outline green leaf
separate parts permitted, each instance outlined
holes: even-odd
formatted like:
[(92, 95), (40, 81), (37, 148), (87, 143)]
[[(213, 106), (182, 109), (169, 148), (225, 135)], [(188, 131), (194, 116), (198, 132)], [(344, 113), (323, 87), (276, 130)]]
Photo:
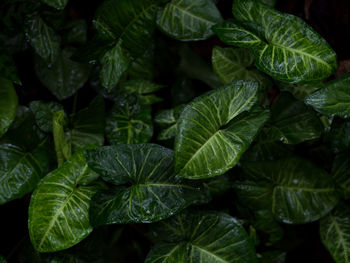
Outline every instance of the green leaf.
[(328, 134), (331, 143), (332, 149), (335, 153), (338, 153), (348, 149), (350, 149), (350, 121), (347, 120), (345, 121), (341, 119), (337, 118), (335, 118), (332, 123), (330, 133)]
[(322, 37), (321, 37), (309, 26), (301, 18), (288, 14), (282, 13), (258, 1), (250, 0), (236, 0), (233, 6), (233, 13), (237, 21), (226, 21), (214, 27), (213, 29), (222, 41), (229, 44), (252, 49), (255, 59), (256, 66), (263, 71), (275, 78), (283, 81), (293, 83), (317, 81), (325, 79), (335, 71), (337, 66), (335, 53)]
[(68, 0), (41, 0), (45, 3), (50, 6), (59, 10), (64, 9), (66, 5), (68, 2)]
[(275, 220), (271, 210), (256, 210), (258, 211), (254, 211), (254, 215), (252, 223), (256, 229), (264, 233), (268, 234), (269, 238), (268, 241), (273, 244), (277, 242), (282, 239), (284, 233), (283, 229), (279, 223)]
[(14, 119), (15, 119), (18, 102), (18, 98), (15, 90), (11, 82), (11, 81), (5, 79), (0, 77), (0, 137), (5, 133), (11, 124)]
[(126, 94), (117, 98), (115, 103), (106, 119), (106, 132), (107, 138), (111, 144), (132, 144), (148, 142), (151, 138), (153, 133), (153, 127), (151, 117), (151, 105), (140, 106), (139, 96), (136, 94)]
[(61, 104), (54, 102), (36, 101), (32, 101), (29, 105), (30, 108), (33, 112), (35, 116), (36, 122), (40, 129), (45, 132), (52, 132), (52, 125), (53, 113), (60, 110), (63, 110), (63, 106)]
[(286, 259), (286, 255), (287, 253), (282, 251), (276, 250), (270, 250), (272, 251), (267, 251), (262, 253), (261, 256), (260, 261), (258, 262), (263, 263), (284, 263)]
[(349, 152), (343, 152), (345, 153), (338, 154), (335, 158), (333, 162), (332, 169), (332, 174), (333, 178), (336, 183), (338, 190), (343, 198), (345, 199), (349, 199), (350, 197), (350, 157)]
[(35, 61), (35, 71), (39, 79), (43, 85), (47, 88), (60, 100), (66, 99), (71, 96), (79, 90), (85, 83), (88, 79), (90, 70), (90, 66), (85, 64), (78, 63), (69, 59), (74, 51), (71, 49), (64, 49), (58, 56), (54, 63), (48, 67), (45, 61), (37, 57)]
[(259, 86), (257, 82), (239, 81), (203, 95), (197, 98), (186, 107), (182, 113), (178, 122), (178, 127), (175, 140), (175, 171), (178, 176), (194, 179), (213, 177), (222, 174), (234, 166), (251, 143), (260, 129), (267, 120), (269, 116), (268, 112), (257, 108), (250, 113), (240, 114), (250, 109), (257, 100), (257, 93)]
[(199, 187), (191, 185), (185, 181), (176, 177), (173, 172), (173, 152), (163, 147), (153, 144), (139, 144), (137, 145), (125, 145), (107, 146), (92, 150), (86, 151), (86, 158), (90, 168), (99, 173), (104, 180), (117, 186), (108, 190), (103, 190), (99, 192), (93, 197), (90, 212), (90, 218), (93, 225), (114, 224), (112, 223), (124, 224), (134, 222), (152, 222), (161, 220), (170, 216), (182, 210), (202, 197), (205, 192)]
[(120, 40), (114, 47), (106, 52), (101, 59), (102, 67), (100, 73), (100, 79), (102, 86), (106, 88), (110, 92), (118, 83), (123, 74), (127, 71), (131, 63), (131, 59), (129, 55), (126, 51), (122, 49)]
[(0, 204), (3, 204), (9, 201), (20, 198), (32, 191), (47, 171), (50, 159), (50, 149), (51, 145), (49, 142), (48, 137), (42, 141), (34, 148), (31, 150), (27, 150), (20, 146), (7, 142), (0, 143)]
[(255, 69), (251, 68), (254, 62), (254, 58), (252, 53), (249, 49), (241, 48), (223, 48), (218, 46), (214, 46), (212, 54), (212, 61), (213, 67), (220, 80), (225, 84), (231, 83), (237, 80), (244, 80), (257, 81), (265, 88), (269, 88), (272, 84), (268, 77), (262, 73)]
[(344, 118), (349, 117), (350, 113), (349, 107), (350, 103), (350, 94), (349, 90), (350, 80), (350, 72), (341, 77), (329, 82), (322, 88), (314, 92), (305, 98), (305, 103), (313, 107), (317, 111), (325, 115), (330, 116), (338, 116)]
[(4, 257), (0, 256), (0, 263), (7, 263), (7, 262)]
[(22, 84), (20, 79), (19, 78), (16, 67), (15, 63), (10, 55), (5, 54), (1, 54), (0, 57), (0, 77), (10, 80), (16, 84), (20, 85)]
[(173, 0), (167, 4), (162, 11), (158, 13), (157, 20), (157, 24), (161, 31), (174, 38), (180, 40), (201, 40), (206, 39), (214, 35), (213, 31), (211, 29), (212, 26), (222, 21), (222, 16), (212, 0)]
[(145, 80), (138, 79), (134, 80), (130, 80), (124, 83), (123, 84), (121, 88), (124, 91), (130, 93), (136, 92), (137, 93), (141, 96), (141, 103), (144, 105), (150, 105), (154, 103), (162, 101), (162, 98), (160, 98), (153, 94), (150, 93), (152, 93), (159, 90), (159, 89), (164, 88), (164, 86), (159, 84), (154, 83), (148, 80)]
[(311, 93), (315, 91), (324, 85), (323, 82), (316, 83), (310, 84), (296, 84), (286, 83), (278, 81), (276, 81), (276, 83), (279, 89), (283, 91), (287, 91), (291, 93), (294, 97), (300, 100), (304, 101), (305, 98)]
[(153, 79), (155, 74), (154, 63), (155, 58), (154, 57), (154, 45), (153, 45), (144, 52), (144, 54), (132, 61), (132, 63), (128, 72), (128, 76), (129, 75), (131, 79), (144, 79), (151, 80)]
[(295, 157), (272, 161), (256, 162), (249, 162), (243, 163), (245, 174), (245, 180), (236, 183), (234, 187), (238, 197), (242, 203), (254, 210), (261, 209), (270, 209), (278, 221), (290, 224), (300, 224), (315, 221), (327, 214), (337, 203), (338, 199), (332, 179), (325, 171), (315, 166), (308, 161)]
[(329, 214), (325, 217), (321, 219), (320, 224), (320, 233), (322, 242), (329, 251), (336, 263), (346, 263), (350, 262), (350, 208), (344, 204), (340, 204)]
[(272, 106), (271, 111), (271, 126), (269, 127), (267, 132), (269, 137), (283, 142), (287, 144), (297, 144), (309, 140), (315, 139), (320, 137), (324, 128), (320, 120), (314, 111), (308, 107), (302, 102), (293, 98), (293, 96), (289, 93), (281, 93), (276, 101)]
[(72, 152), (71, 147), (71, 143), (66, 137), (65, 133), (64, 128), (67, 124), (67, 119), (66, 121), (64, 110), (59, 110), (61, 111), (54, 112), (53, 117), (52, 123), (53, 127), (53, 134), (57, 159), (58, 166), (61, 166), (67, 160), (71, 158)]
[(68, 44), (85, 44), (87, 41), (87, 23), (85, 20), (81, 19), (76, 19), (72, 21), (63, 26), (62, 32), (63, 42), (67, 43)]
[(69, 248), (79, 242), (91, 233), (92, 227), (90, 226), (88, 214), (90, 205), (90, 199), (100, 187), (96, 185), (86, 186), (79, 185), (87, 178), (96, 178), (95, 173), (89, 169), (85, 160), (83, 152), (78, 152), (69, 159), (64, 165), (48, 174), (40, 183), (32, 196), (29, 208), (29, 215), (28, 224), (31, 241), (36, 250), (40, 252), (52, 252)]
[(94, 21), (94, 25), (101, 37), (106, 39), (122, 41), (122, 47), (128, 50), (133, 57), (135, 58), (143, 54), (143, 53), (148, 47), (151, 42), (152, 34), (156, 25), (155, 19), (159, 4), (163, 1), (159, 0), (107, 0), (98, 8), (95, 20)]
[(145, 263), (156, 263), (165, 262), (169, 263), (186, 262), (190, 262), (197, 263), (201, 262), (230, 263), (257, 262), (253, 244), (244, 229), (237, 220), (227, 214), (216, 212), (206, 212), (190, 211), (186, 211), (167, 220), (159, 222), (154, 228), (155, 236), (162, 241), (151, 250), (146, 259)]
[(38, 16), (34, 16), (27, 19), (25, 23), (25, 34), (28, 42), (34, 49), (38, 55), (42, 58), (48, 63), (53, 63), (59, 55), (60, 49), (60, 42), (61, 40), (59, 36), (55, 33), (53, 29), (46, 24), (43, 19)]

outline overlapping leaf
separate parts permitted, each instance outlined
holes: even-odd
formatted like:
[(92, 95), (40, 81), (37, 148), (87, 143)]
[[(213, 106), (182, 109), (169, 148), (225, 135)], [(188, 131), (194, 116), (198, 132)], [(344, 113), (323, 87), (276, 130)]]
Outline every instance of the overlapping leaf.
[(90, 212), (90, 218), (93, 225), (98, 225), (118, 223), (122, 224), (134, 222), (152, 222), (161, 220), (170, 216), (180, 211), (191, 204), (195, 201), (200, 200), (205, 193), (201, 188), (192, 185), (185, 181), (175, 177), (173, 170), (173, 152), (163, 147), (153, 144), (136, 144), (132, 145), (125, 145), (107, 146), (92, 150), (86, 151), (86, 158), (90, 167), (101, 175), (104, 180), (117, 186), (107, 190), (101, 190), (93, 197)]
[(123, 84), (121, 88), (124, 91), (130, 93), (138, 93), (141, 97), (141, 103), (145, 105), (149, 105), (162, 101), (162, 98), (159, 97), (153, 94), (152, 93), (157, 91), (162, 88), (164, 88), (164, 86), (147, 80), (137, 79), (133, 80), (130, 80)]
[(90, 205), (90, 199), (99, 187), (97, 185), (85, 186), (80, 184), (88, 184), (98, 176), (98, 175), (88, 168), (87, 164), (84, 158), (83, 152), (78, 152), (72, 158), (59, 168), (53, 171), (42, 180), (33, 194), (31, 200), (29, 208), (29, 218), (28, 222), (30, 238), (35, 249), (40, 252), (52, 252), (68, 248), (79, 242), (92, 232), (92, 228), (89, 222), (88, 212)]
[(222, 174), (236, 164), (243, 153), (248, 147), (255, 137), (258, 132), (269, 116), (268, 112), (259, 108), (255, 108), (251, 113), (240, 114), (250, 109), (257, 99), (258, 82), (251, 82), (239, 81), (203, 95), (197, 98), (186, 107), (182, 113), (178, 122), (178, 126), (175, 143), (175, 171), (178, 176), (189, 178), (207, 178)]
[(254, 54), (256, 66), (263, 71), (275, 78), (283, 81), (292, 83), (318, 81), (324, 79), (332, 74), (336, 69), (336, 55), (323, 38), (319, 36), (316, 32), (301, 19), (292, 15), (282, 13), (258, 1), (250, 0), (235, 0), (233, 7), (233, 14), (237, 21), (229, 20), (218, 25), (214, 26), (213, 30), (220, 38), (225, 43), (237, 46), (250, 48)]
[(235, 189), (240, 200), (246, 205), (255, 210), (260, 209), (270, 209), (276, 219), (282, 222), (292, 224), (298, 224), (315, 221), (328, 213), (338, 202), (338, 196), (335, 189), (334, 184), (329, 174), (314, 165), (308, 161), (295, 157), (273, 161), (257, 162), (250, 162), (244, 163), (245, 176), (245, 180), (235, 184)]
[(248, 262), (252, 263), (257, 262), (253, 244), (244, 229), (237, 220), (226, 214), (217, 212), (198, 212), (188, 210), (167, 220), (162, 221), (155, 226), (154, 231), (155, 235), (161, 242), (154, 246), (146, 258), (146, 263), (155, 263), (166, 262), (170, 263), (181, 262), (191, 262), (195, 263), (204, 262), (210, 262), (217, 263), (222, 262), (233, 263)]
[(338, 154), (335, 158), (333, 162), (332, 169), (332, 174), (333, 178), (337, 185), (338, 190), (343, 198), (348, 199), (350, 198), (350, 157), (349, 152), (345, 152)]
[(325, 115), (332, 116), (338, 116), (344, 118), (350, 117), (350, 93), (349, 89), (350, 83), (350, 73), (348, 73), (339, 78), (332, 81), (328, 83), (322, 88), (314, 92), (305, 98), (305, 103), (311, 106), (317, 111)]
[(52, 125), (53, 113), (55, 112), (63, 109), (63, 107), (61, 104), (54, 102), (36, 101), (32, 101), (29, 106), (30, 108), (33, 112), (35, 116), (36, 122), (40, 129), (44, 131), (45, 132), (52, 132)]
[(0, 77), (0, 137), (5, 133), (14, 119), (16, 115), (16, 113), (18, 102), (18, 98), (15, 90), (11, 82), (10, 81)]
[(163, 32), (176, 39), (181, 40), (199, 40), (208, 38), (214, 34), (210, 27), (222, 21), (222, 16), (212, 0), (172, 0), (166, 5), (162, 11), (158, 13), (157, 20), (157, 25)]

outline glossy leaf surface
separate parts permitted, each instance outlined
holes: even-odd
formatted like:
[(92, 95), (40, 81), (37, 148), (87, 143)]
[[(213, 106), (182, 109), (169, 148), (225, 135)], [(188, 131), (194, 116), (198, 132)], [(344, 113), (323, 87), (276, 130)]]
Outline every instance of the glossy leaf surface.
[(350, 260), (350, 209), (346, 204), (340, 204), (330, 213), (325, 217), (321, 219), (320, 224), (320, 233), (321, 239), (323, 243), (329, 251), (333, 258), (336, 263), (348, 263)]
[(162, 241), (151, 250), (146, 259), (145, 263), (156, 263), (165, 262), (169, 263), (182, 262), (191, 262), (196, 263), (203, 262), (224, 263), (257, 262), (253, 244), (244, 229), (237, 220), (226, 214), (217, 212), (198, 212), (188, 210), (167, 220), (162, 221), (155, 226), (154, 231), (157, 238)]
[(0, 77), (0, 137), (5, 133), (14, 119), (16, 115), (16, 113), (18, 102), (18, 98), (15, 90), (11, 82), (10, 81)]
[(55, 112), (63, 109), (63, 107), (61, 104), (54, 102), (36, 101), (32, 101), (29, 106), (30, 108), (33, 112), (35, 116), (36, 122), (40, 129), (44, 131), (45, 132), (52, 132), (52, 125), (53, 113)]
[(314, 92), (305, 98), (305, 103), (313, 107), (317, 111), (325, 115), (332, 116), (338, 116), (344, 118), (349, 117), (350, 113), (349, 107), (350, 105), (350, 73), (348, 73), (339, 78), (332, 81), (328, 83), (322, 88)]
[(336, 55), (323, 38), (318, 35), (311, 27), (298, 17), (288, 14), (284, 14), (258, 1), (250, 0), (239, 0), (234, 2), (233, 9), (233, 13), (237, 22), (230, 20), (216, 26), (213, 29), (218, 35), (222, 41), (228, 44), (244, 47), (251, 48), (254, 54), (256, 66), (274, 78), (287, 82), (295, 83), (322, 80), (331, 75), (336, 70)]
[(95, 173), (89, 169), (85, 160), (82, 152), (78, 152), (69, 160), (64, 165), (48, 174), (40, 183), (32, 196), (29, 208), (29, 218), (28, 222), (30, 238), (35, 249), (40, 252), (52, 252), (68, 248), (79, 242), (92, 232), (92, 228), (89, 222), (88, 212), (92, 195), (97, 191), (98, 187), (93, 185), (89, 186), (83, 186), (79, 184), (87, 178), (96, 178)]
[(137, 145), (127, 145), (107, 146), (92, 150), (86, 151), (86, 158), (90, 167), (95, 171), (99, 173), (104, 180), (117, 186), (108, 190), (103, 190), (99, 192), (93, 197), (90, 212), (90, 218), (93, 225), (98, 225), (118, 223), (122, 224), (134, 222), (152, 222), (161, 220), (170, 216), (180, 211), (188, 206), (198, 199), (205, 193), (201, 188), (191, 185), (185, 181), (174, 176), (173, 169), (173, 152), (163, 147), (153, 144), (139, 144)]
[(175, 171), (178, 176), (195, 179), (211, 177), (222, 174), (236, 164), (242, 154), (248, 147), (262, 126), (269, 117), (267, 112), (258, 108), (247, 114), (240, 114), (250, 109), (257, 99), (258, 84), (255, 82), (248, 82), (240, 81), (216, 90), (205, 94), (197, 98), (186, 107), (179, 118), (175, 142)]
[(132, 94), (126, 94), (117, 98), (115, 103), (107, 117), (106, 122), (106, 132), (107, 138), (111, 144), (132, 144), (148, 142), (151, 138), (153, 133), (153, 127), (151, 119), (151, 105), (142, 105), (141, 106), (139, 96), (134, 93)]
[(158, 13), (157, 22), (158, 27), (166, 34), (178, 40), (199, 40), (208, 38), (214, 34), (210, 27), (222, 21), (222, 16), (212, 0), (171, 0), (162, 11)]
[(328, 213), (338, 202), (338, 196), (335, 190), (334, 184), (329, 174), (314, 165), (308, 161), (295, 157), (275, 161), (255, 162), (250, 162), (244, 163), (245, 180), (236, 184), (235, 189), (240, 200), (245, 204), (253, 209), (270, 209), (278, 221), (290, 224), (298, 224), (315, 221)]

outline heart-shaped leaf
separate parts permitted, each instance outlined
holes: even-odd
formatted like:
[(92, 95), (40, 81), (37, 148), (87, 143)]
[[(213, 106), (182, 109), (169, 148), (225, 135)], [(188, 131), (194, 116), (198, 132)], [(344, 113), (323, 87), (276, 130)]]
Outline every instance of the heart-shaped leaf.
[(93, 225), (98, 225), (118, 223), (122, 224), (134, 222), (152, 222), (161, 220), (170, 216), (180, 211), (201, 198), (205, 192), (198, 187), (190, 185), (189, 183), (174, 176), (173, 169), (173, 151), (154, 144), (139, 144), (137, 145), (125, 145), (107, 146), (92, 150), (86, 151), (86, 158), (90, 167), (101, 175), (104, 180), (118, 186), (107, 190), (101, 190), (93, 197), (90, 212), (90, 218)]
[(18, 98), (15, 90), (11, 82), (10, 81), (0, 77), (0, 137), (5, 133), (14, 119), (16, 115), (16, 113), (18, 102)]
[(222, 21), (222, 16), (212, 0), (173, 0), (168, 3), (162, 11), (158, 13), (157, 22), (158, 27), (166, 34), (176, 39), (183, 40), (199, 40), (208, 38), (214, 34), (210, 27)]
[(250, 109), (257, 100), (257, 93), (259, 86), (257, 82), (239, 81), (203, 95), (197, 98), (186, 107), (182, 113), (178, 122), (178, 127), (175, 142), (175, 171), (178, 176), (194, 179), (199, 178), (207, 178), (222, 174), (235, 165), (243, 153), (251, 143), (260, 129), (267, 120), (269, 116), (268, 112), (257, 108), (250, 113), (240, 114)]
[(146, 258), (146, 263), (155, 263), (166, 262), (170, 263), (181, 262), (190, 262), (197, 263), (201, 262), (230, 263), (257, 262), (257, 258), (255, 253), (253, 244), (244, 229), (237, 220), (224, 213), (205, 211), (207, 212), (190, 211), (188, 210), (167, 220), (162, 221), (155, 225), (153, 231), (155, 235), (162, 242), (154, 246)]
[(32, 196), (29, 208), (29, 217), (28, 224), (31, 241), (36, 250), (40, 252), (51, 252), (65, 249), (75, 245), (91, 233), (92, 227), (90, 226), (88, 214), (90, 205), (90, 199), (100, 186), (95, 185), (87, 186), (80, 185), (83, 182), (88, 183), (98, 176), (88, 167), (83, 152), (78, 152), (69, 159), (64, 165), (48, 174), (40, 183), (34, 192)]
[(237, 21), (229, 20), (213, 27), (213, 29), (222, 41), (228, 44), (237, 46), (250, 48), (254, 54), (256, 66), (263, 71), (275, 78), (283, 81), (292, 83), (316, 81), (325, 79), (335, 71), (337, 66), (335, 53), (322, 37), (321, 37), (308, 25), (304, 21), (297, 17), (289, 14), (284, 14), (258, 1), (252, 0), (235, 0), (233, 7), (233, 13)]
[(237, 182), (234, 187), (238, 196), (242, 203), (255, 210), (260, 209), (271, 209), (276, 219), (282, 222), (292, 224), (298, 224), (310, 222), (317, 220), (328, 213), (338, 202), (338, 197), (331, 177), (323, 170), (315, 166), (308, 161), (295, 157), (272, 161), (243, 163), (245, 174), (245, 180), (241, 182)]

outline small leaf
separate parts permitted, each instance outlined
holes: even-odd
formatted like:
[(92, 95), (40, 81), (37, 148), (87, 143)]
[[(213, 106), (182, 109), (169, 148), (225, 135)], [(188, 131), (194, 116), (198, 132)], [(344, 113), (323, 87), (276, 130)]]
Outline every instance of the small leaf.
[(72, 152), (71, 147), (71, 143), (66, 137), (64, 129), (67, 124), (67, 120), (65, 119), (65, 115), (64, 110), (56, 111), (53, 115), (53, 122), (52, 120), (53, 128), (53, 134), (55, 146), (55, 149), (57, 157), (57, 162), (59, 167), (67, 160), (71, 158)]
[(136, 92), (137, 93), (141, 96), (141, 103), (144, 105), (150, 105), (154, 103), (162, 101), (162, 99), (151, 93), (160, 90), (158, 89), (164, 88), (164, 86), (159, 84), (154, 83), (150, 81), (146, 80), (136, 79), (138, 80), (130, 80), (124, 83), (123, 84), (121, 88), (124, 91), (130, 93)]
[(173, 0), (167, 4), (162, 11), (158, 13), (157, 20), (157, 25), (163, 32), (172, 37), (179, 40), (200, 40), (209, 38), (214, 34), (210, 27), (222, 21), (222, 16), (212, 0)]
[(126, 51), (121, 48), (121, 42), (119, 41), (114, 47), (106, 52), (101, 59), (102, 67), (100, 73), (100, 78), (102, 86), (106, 88), (110, 92), (114, 88), (115, 88), (119, 81), (121, 77), (128, 69), (131, 63), (131, 59), (129, 55)]
[(178, 176), (194, 179), (213, 177), (222, 174), (235, 165), (243, 153), (248, 147), (255, 137), (260, 129), (267, 120), (269, 116), (268, 112), (258, 108), (247, 114), (240, 114), (250, 109), (257, 100), (257, 93), (259, 86), (257, 82), (239, 81), (203, 95), (197, 98), (186, 107), (182, 113), (178, 122), (178, 127), (175, 142), (175, 171)]
[(0, 77), (0, 137), (5, 133), (11, 124), (14, 119), (15, 119), (18, 102), (18, 98), (15, 90), (11, 82), (11, 81), (5, 79)]
[(32, 196), (29, 208), (29, 218), (28, 222), (30, 238), (35, 249), (40, 252), (52, 252), (66, 249), (78, 243), (92, 232), (92, 228), (89, 222), (88, 214), (91, 196), (100, 188), (96, 185), (86, 186), (81, 186), (80, 183), (85, 177), (90, 177), (94, 172), (88, 168), (82, 152), (77, 152), (72, 158), (59, 168), (48, 174), (40, 183)]
[(320, 231), (321, 239), (326, 248), (328, 249), (336, 263), (348, 263), (350, 260), (350, 210), (348, 206), (344, 204), (339, 204), (332, 212), (325, 217), (321, 219), (320, 224)]
[(43, 19), (38, 16), (33, 16), (26, 20), (25, 33), (27, 39), (29, 43), (34, 49), (38, 55), (42, 58), (48, 63), (53, 63), (59, 55), (60, 49), (60, 37), (55, 33), (53, 29), (46, 24)]
[[(158, 221), (168, 217), (180, 211), (199, 199), (205, 192), (198, 187), (189, 185), (189, 183), (174, 176), (173, 171), (173, 151), (154, 144), (139, 144), (137, 145), (127, 145), (107, 146), (92, 150), (86, 151), (86, 158), (90, 168), (99, 173), (104, 180), (117, 186), (108, 190), (104, 190), (100, 191), (93, 197), (90, 212), (90, 218), (93, 225), (114, 224), (112, 223), (124, 224), (134, 222), (145, 222), (143, 223)], [(126, 186), (127, 182), (130, 186)]]
[(245, 180), (236, 183), (234, 187), (238, 197), (242, 203), (254, 210), (261, 209), (270, 209), (278, 221), (290, 224), (300, 224), (315, 221), (327, 214), (338, 202), (338, 196), (335, 190), (334, 184), (331, 178), (326, 172), (307, 161), (296, 157), (292, 157), (284, 159), (272, 161), (256, 162), (251, 162), (243, 163), (245, 174)]
[(64, 9), (66, 5), (68, 2), (68, 0), (41, 0), (45, 3), (50, 6), (59, 10)]
[(52, 132), (52, 125), (53, 113), (60, 110), (63, 110), (63, 106), (61, 104), (54, 102), (36, 101), (32, 101), (29, 105), (30, 108), (33, 112), (35, 116), (36, 122), (40, 129), (44, 131), (45, 132)]
[(111, 144), (132, 144), (148, 142), (151, 138), (153, 133), (153, 128), (151, 118), (151, 105), (140, 106), (139, 96), (136, 94), (126, 94), (117, 98), (115, 103), (110, 112), (106, 120), (106, 132), (107, 138)]
[(85, 64), (78, 63), (69, 59), (74, 51), (70, 49), (64, 49), (58, 56), (56, 60), (53, 64), (49, 66), (41, 59), (38, 56), (35, 61), (35, 70), (36, 74), (43, 85), (47, 88), (60, 100), (66, 99), (76, 93), (85, 83), (88, 79), (90, 70), (90, 66)]
[(211, 212), (205, 211), (201, 212), (188, 210), (167, 220), (162, 221), (156, 224), (153, 230), (156, 237), (161, 240), (149, 253), (146, 259), (145, 263), (155, 263), (166, 262), (170, 263), (183, 262), (191, 262), (195, 263), (204, 262), (241, 263), (246, 262), (253, 263), (257, 262), (253, 244), (244, 229), (237, 220), (226, 214), (217, 212)]
[(350, 80), (350, 73), (348, 73), (339, 78), (329, 82), (322, 88), (314, 92), (305, 98), (305, 103), (313, 107), (317, 111), (325, 115), (330, 116), (338, 116), (342, 118), (346, 118), (350, 116), (350, 112), (349, 108), (350, 102), (350, 94), (349, 90)]

